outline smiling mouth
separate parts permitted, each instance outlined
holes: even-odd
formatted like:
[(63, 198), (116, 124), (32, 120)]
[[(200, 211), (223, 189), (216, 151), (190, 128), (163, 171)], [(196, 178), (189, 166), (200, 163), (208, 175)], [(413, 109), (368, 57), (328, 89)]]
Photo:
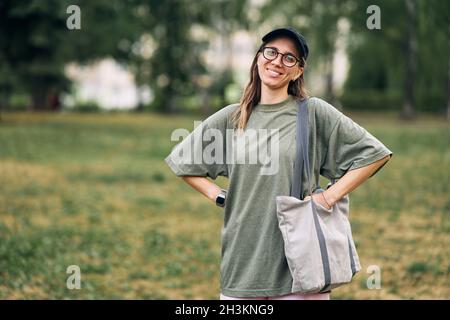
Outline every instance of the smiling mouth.
[(266, 70), (267, 70), (269, 74), (275, 76), (279, 76), (283, 74), (281, 73), (267, 68)]

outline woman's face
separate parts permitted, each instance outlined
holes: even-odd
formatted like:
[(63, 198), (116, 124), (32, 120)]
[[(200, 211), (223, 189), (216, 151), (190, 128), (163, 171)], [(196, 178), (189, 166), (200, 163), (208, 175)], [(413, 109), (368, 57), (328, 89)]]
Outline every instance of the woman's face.
[[(303, 72), (303, 68), (297, 62), (295, 66), (291, 67), (286, 67), (282, 62), (282, 55), (280, 54), (272, 61), (266, 59), (261, 52), (259, 52), (257, 61), (258, 73), (263, 86), (264, 85), (271, 89), (277, 89), (286, 87), (286, 91), (288, 85), (291, 80), (293, 81), (300, 77)], [(284, 54), (289, 53), (299, 59), (300, 56), (293, 41), (288, 38), (277, 38), (264, 45), (267, 47), (271, 47), (276, 48), (279, 52)]]

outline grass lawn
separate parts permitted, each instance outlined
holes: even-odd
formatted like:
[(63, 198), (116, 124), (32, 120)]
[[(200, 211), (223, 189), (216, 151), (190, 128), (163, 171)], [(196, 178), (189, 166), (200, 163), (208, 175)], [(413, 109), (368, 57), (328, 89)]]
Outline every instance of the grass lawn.
[[(0, 124), (0, 299), (217, 299), (219, 290), (220, 234), (222, 223), (222, 210), (184, 183), (172, 173), (163, 160), (175, 143), (170, 141), (170, 134), (176, 128), (193, 129), (193, 117), (174, 117), (146, 114), (47, 114), (5, 113)], [(401, 122), (394, 115), (348, 114), (388, 146), (394, 153), (392, 160), (373, 178), (351, 193), (351, 222), (363, 269), (355, 277), (351, 284), (333, 291), (333, 299), (450, 299), (450, 123), (429, 117), (411, 122)], [(81, 290), (69, 290), (65, 284), (69, 276), (65, 271), (69, 265), (78, 265), (81, 270)], [(373, 277), (372, 266), (378, 266), (381, 273), (381, 289), (367, 289)], [(221, 177), (215, 181), (224, 188), (227, 184), (226, 179)]]

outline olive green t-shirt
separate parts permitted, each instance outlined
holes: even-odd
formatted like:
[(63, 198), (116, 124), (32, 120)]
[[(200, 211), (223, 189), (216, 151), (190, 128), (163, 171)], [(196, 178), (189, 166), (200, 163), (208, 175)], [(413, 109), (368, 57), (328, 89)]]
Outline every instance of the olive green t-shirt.
[[(253, 297), (282, 295), (291, 293), (292, 279), (285, 255), (282, 235), (278, 226), (275, 197), (281, 195), (290, 195), (296, 150), (296, 116), (298, 108), (295, 98), (291, 96), (285, 101), (270, 105), (260, 104), (254, 107), (245, 130), (257, 134), (246, 137), (244, 144), (233, 143), (229, 133), (233, 128), (231, 121), (231, 113), (237, 108), (238, 104), (229, 105), (210, 116), (194, 129), (184, 140), (177, 144), (165, 161), (177, 176), (202, 176), (214, 179), (218, 176), (228, 177), (229, 184), (224, 211), (224, 222), (221, 233), (222, 250), (220, 286), (224, 295), (238, 297)], [(314, 187), (318, 186), (320, 174), (329, 179), (340, 179), (347, 171), (368, 165), (392, 153), (389, 149), (363, 128), (328, 103), (318, 98), (310, 98), (307, 105), (309, 114), (309, 155)], [(272, 157), (273, 165), (269, 165), (263, 157), (255, 162), (253, 157), (261, 152), (267, 154), (271, 152), (278, 158)], [(220, 155), (223, 161), (207, 159), (193, 161), (192, 154), (202, 155)], [(212, 153), (210, 145), (216, 139), (223, 141), (216, 145), (216, 150)], [(244, 154), (246, 158), (228, 157), (231, 152)], [(307, 195), (307, 181), (302, 181), (304, 193), (303, 197)], [(211, 129), (207, 139), (201, 138), (207, 129)]]

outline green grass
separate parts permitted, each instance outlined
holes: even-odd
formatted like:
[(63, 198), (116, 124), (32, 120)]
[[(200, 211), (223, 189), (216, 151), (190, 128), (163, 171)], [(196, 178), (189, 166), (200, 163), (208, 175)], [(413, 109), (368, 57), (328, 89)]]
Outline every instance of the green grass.
[[(170, 134), (175, 127), (192, 130), (194, 118), (127, 114), (41, 114), (11, 113), (2, 115), (0, 126), (0, 299), (217, 299), (219, 290), (220, 238), (222, 211), (173, 175), (163, 160), (175, 143), (170, 141)], [(351, 194), (351, 220), (355, 239), (363, 268), (351, 284), (335, 290), (331, 296), (336, 299), (402, 299), (449, 298), (450, 182), (450, 125), (441, 119), (426, 118), (409, 123), (400, 121), (391, 115), (351, 114), (353, 118), (386, 144), (394, 153), (393, 159), (376, 175)], [(82, 277), (80, 290), (68, 290), (66, 268), (71, 265), (79, 265)], [(379, 265), (381, 272), (381, 289), (368, 290), (367, 281), (371, 274), (365, 271), (371, 265)], [(224, 188), (227, 182), (223, 177), (215, 181)]]

